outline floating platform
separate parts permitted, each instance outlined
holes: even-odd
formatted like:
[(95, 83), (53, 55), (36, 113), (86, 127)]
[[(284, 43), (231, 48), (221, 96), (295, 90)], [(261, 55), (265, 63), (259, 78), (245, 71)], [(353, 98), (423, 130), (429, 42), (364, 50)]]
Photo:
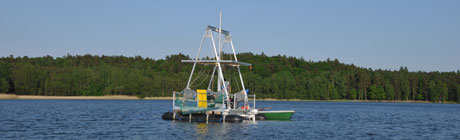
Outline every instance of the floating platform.
[(208, 107), (204, 108), (196, 107), (184, 107), (180, 109), (181, 113), (181, 114), (186, 115), (195, 113), (200, 112), (205, 112), (215, 110), (220, 108), (216, 107)]
[[(229, 123), (237, 122), (241, 122), (244, 120), (249, 120), (249, 118), (244, 117), (237, 115), (231, 115), (211, 114), (205, 114), (201, 113), (189, 114), (185, 115), (180, 113), (167, 112), (162, 115), (162, 119), (165, 120), (174, 120), (188, 122), (231, 122)], [(265, 117), (262, 115), (255, 115), (254, 118), (254, 120), (265, 120)]]
[[(249, 91), (244, 85), (243, 76), (239, 66), (249, 66), (249, 69), (252, 69), (252, 64), (238, 61), (233, 42), (229, 31), (223, 30), (221, 26), (217, 28), (209, 25), (205, 30), (198, 52), (194, 60), (182, 60), (182, 62), (189, 63), (193, 63), (192, 69), (186, 87), (181, 91), (177, 92), (173, 91), (172, 112), (167, 112), (162, 115), (163, 120), (173, 120), (195, 122), (240, 122), (244, 120), (289, 120), (295, 111), (291, 110), (279, 111), (268, 111), (256, 108), (256, 94), (248, 95)], [(205, 40), (210, 40), (213, 53), (215, 58), (199, 59)], [(194, 73), (196, 68), (196, 64), (201, 64), (205, 67), (207, 66), (212, 67), (212, 73), (203, 71), (203, 69), (193, 78)], [(223, 69), (238, 71), (238, 75), (235, 75), (234, 86), (231, 85), (232, 77), (225, 77)], [(230, 48), (233, 55), (230, 55), (230, 59), (223, 57), (224, 53), (224, 47)], [(206, 89), (193, 89), (190, 87), (205, 87), (200, 85), (207, 80), (210, 73), (209, 83)], [(194, 85), (194, 82), (204, 76), (202, 82)], [(218, 36), (217, 43), (213, 36)], [(232, 88), (237, 91), (232, 94)], [(249, 98), (252, 97), (252, 105)]]

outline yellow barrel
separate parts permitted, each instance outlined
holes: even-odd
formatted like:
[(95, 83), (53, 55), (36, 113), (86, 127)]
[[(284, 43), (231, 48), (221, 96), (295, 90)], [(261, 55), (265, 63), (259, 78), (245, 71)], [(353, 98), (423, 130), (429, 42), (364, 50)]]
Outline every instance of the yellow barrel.
[(202, 89), (197, 89), (198, 97), (198, 107), (202, 108), (206, 108), (207, 106), (207, 91)]

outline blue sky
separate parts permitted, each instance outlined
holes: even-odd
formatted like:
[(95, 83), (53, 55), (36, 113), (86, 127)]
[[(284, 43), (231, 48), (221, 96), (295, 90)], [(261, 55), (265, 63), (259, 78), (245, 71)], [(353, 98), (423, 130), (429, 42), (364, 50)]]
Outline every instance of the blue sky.
[(397, 70), (401, 66), (407, 66), (410, 71), (455, 71), (460, 69), (460, 1), (456, 0), (389, 0), (373, 1), (367, 0), (331, 1), (327, 0), (317, 1), (157, 1), (76, 0), (72, 1), (53, 0), (28, 1), (18, 0), (1, 0), (0, 5), (0, 56), (28, 56), (35, 57), (48, 55), (59, 57), (69, 54), (80, 54), (139, 56), (161, 59), (167, 55), (181, 53), (195, 55), (206, 25), (218, 25), (219, 11), (223, 11), (223, 28), (230, 31), (238, 52), (266, 53), (268, 55), (282, 55), (302, 57), (308, 60), (316, 61), (336, 58), (342, 62), (363, 67)]

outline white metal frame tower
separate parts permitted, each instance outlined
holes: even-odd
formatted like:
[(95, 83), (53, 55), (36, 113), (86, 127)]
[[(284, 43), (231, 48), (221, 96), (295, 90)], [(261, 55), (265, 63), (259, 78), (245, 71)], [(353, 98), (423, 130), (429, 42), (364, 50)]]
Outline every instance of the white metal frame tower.
[[(236, 55), (235, 48), (233, 42), (231, 38), (230, 32), (222, 29), (222, 12), (220, 12), (219, 28), (214, 27), (208, 25), (203, 36), (196, 56), (194, 60), (182, 60), (182, 62), (193, 62), (192, 70), (187, 83), (186, 89), (190, 89), (190, 83), (197, 63), (208, 64), (214, 64), (215, 66), (211, 78), (208, 88), (209, 89), (213, 79), (216, 69), (218, 73), (217, 87), (218, 86), (217, 90), (220, 91), (223, 89), (225, 94), (225, 100), (227, 103), (227, 107), (224, 109), (230, 109), (230, 94), (226, 85), (222, 69), (222, 64), (227, 65), (234, 66), (238, 69), (239, 77), (242, 87), (242, 91), (244, 95), (244, 106), (248, 106), (248, 98), (244, 84), (243, 78), (240, 70), (240, 66), (252, 66), (249, 63), (239, 62)], [(203, 60), (199, 59), (201, 51), (202, 51), (204, 43), (206, 39), (209, 39), (211, 43), (215, 58), (215, 60)], [(223, 47), (228, 44), (231, 47), (233, 55), (234, 60), (223, 60)], [(213, 32), (216, 32), (218, 36), (217, 44), (214, 39), (214, 35)], [(222, 41), (222, 35), (224, 36)]]

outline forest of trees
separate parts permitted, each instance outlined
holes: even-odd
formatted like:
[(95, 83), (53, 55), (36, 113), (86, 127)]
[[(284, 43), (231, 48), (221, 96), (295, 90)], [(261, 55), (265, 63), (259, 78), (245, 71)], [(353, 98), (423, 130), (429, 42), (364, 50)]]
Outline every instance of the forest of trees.
[[(449, 101), (460, 102), (460, 72), (409, 72), (406, 67), (401, 67), (398, 71), (362, 68), (354, 65), (340, 63), (338, 60), (330, 60), (315, 62), (293, 57), (279, 56), (268, 56), (264, 54), (240, 53), (238, 57), (240, 61), (252, 63), (252, 68), (241, 67), (246, 87), (250, 90), (250, 94), (257, 94), (257, 98), (300, 99), (323, 100), (350, 99), (365, 100), (415, 100), (439, 102)], [(138, 56), (132, 57), (112, 56), (79, 55), (73, 56), (69, 55), (55, 58), (48, 56), (34, 58), (9, 56), (0, 58), (0, 93), (12, 93), (20, 95), (71, 96), (133, 95), (138, 96), (171, 96), (173, 91), (179, 91), (185, 88), (192, 67), (192, 63), (181, 63), (180, 60), (191, 58), (182, 54), (168, 56), (164, 59), (155, 60)], [(207, 88), (209, 80), (213, 67), (199, 65), (191, 85), (195, 88)], [(234, 67), (225, 67), (226, 80), (239, 80)], [(241, 89), (241, 85), (235, 84), (230, 86), (234, 92)]]

